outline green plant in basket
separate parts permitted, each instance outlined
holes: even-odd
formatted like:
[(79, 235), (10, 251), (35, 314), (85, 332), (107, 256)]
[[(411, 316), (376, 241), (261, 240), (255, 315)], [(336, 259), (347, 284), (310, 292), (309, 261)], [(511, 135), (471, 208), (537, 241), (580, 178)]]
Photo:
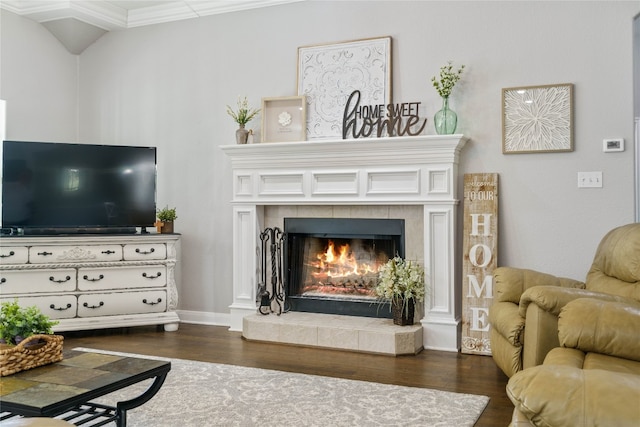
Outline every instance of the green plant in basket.
[(24, 308), (19, 306), (17, 300), (10, 302), (2, 302), (0, 312), (0, 342), (8, 344), (17, 344), (26, 338), (38, 334), (53, 334), (52, 327), (58, 324), (58, 321), (54, 321), (44, 314), (35, 306), (28, 307)]
[(402, 304), (403, 310), (407, 310), (408, 300), (412, 299), (418, 301), (423, 301), (425, 296), (424, 273), (424, 269), (419, 263), (396, 256), (390, 260), (379, 269), (378, 274), (378, 283), (375, 289), (375, 293), (380, 299)]

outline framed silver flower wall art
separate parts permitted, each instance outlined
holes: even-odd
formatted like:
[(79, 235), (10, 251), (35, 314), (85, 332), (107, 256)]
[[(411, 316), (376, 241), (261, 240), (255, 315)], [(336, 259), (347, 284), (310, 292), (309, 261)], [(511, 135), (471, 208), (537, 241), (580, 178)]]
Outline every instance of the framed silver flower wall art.
[(503, 141), (502, 150), (504, 154), (519, 153), (564, 152), (574, 151), (573, 133), (573, 84), (565, 84), (506, 88), (502, 90), (503, 128)]
[(262, 142), (273, 142), (306, 141), (306, 101), (304, 96), (292, 96), (288, 97), (262, 98)]
[(342, 125), (345, 106), (349, 97), (356, 89), (361, 92), (360, 106), (386, 105), (391, 103), (391, 37), (380, 37), (332, 44), (300, 47), (298, 51), (298, 95), (307, 97), (307, 140), (319, 139), (342, 138)]

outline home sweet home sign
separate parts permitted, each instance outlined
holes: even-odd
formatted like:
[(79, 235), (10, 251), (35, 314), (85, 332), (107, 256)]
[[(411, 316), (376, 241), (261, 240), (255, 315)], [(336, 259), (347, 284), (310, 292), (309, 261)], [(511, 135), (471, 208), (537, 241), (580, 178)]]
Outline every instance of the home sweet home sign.
[(498, 174), (494, 173), (464, 174), (464, 211), (463, 266), (463, 288), (462, 292), (463, 304), (463, 318), (461, 344), (463, 353), (491, 355), (489, 335), (488, 311), (493, 301), (493, 271), (497, 265), (498, 215)]

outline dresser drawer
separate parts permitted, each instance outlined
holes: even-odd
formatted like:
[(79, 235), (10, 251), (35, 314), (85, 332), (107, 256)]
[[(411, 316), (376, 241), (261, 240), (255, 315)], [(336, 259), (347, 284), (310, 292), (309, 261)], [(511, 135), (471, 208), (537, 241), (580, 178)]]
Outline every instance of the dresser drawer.
[(84, 291), (90, 291), (108, 289), (141, 288), (165, 287), (167, 283), (167, 273), (166, 266), (162, 265), (153, 265), (151, 266), (140, 266), (109, 268), (80, 268), (78, 271), (78, 289)]
[[(18, 302), (21, 307), (26, 307), (35, 306), (39, 308), (42, 313), (52, 319), (61, 319), (74, 318), (77, 313), (77, 297), (74, 295), (47, 295), (49, 296), (25, 297), (18, 297)], [(15, 298), (5, 298), (1, 301), (13, 301)]]
[(32, 264), (53, 263), (78, 262), (95, 262), (118, 261), (122, 260), (123, 256), (122, 251), (122, 246), (118, 245), (88, 245), (86, 246), (34, 246), (30, 248), (29, 255), (29, 260)]
[(90, 317), (132, 314), (155, 313), (166, 311), (167, 303), (166, 291), (162, 290), (148, 290), (150, 291), (130, 292), (124, 293), (120, 292), (108, 293), (85, 294), (78, 297), (78, 317)]
[(166, 244), (126, 244), (123, 249), (125, 260), (157, 260), (166, 259), (167, 255)]
[(20, 246), (14, 247), (7, 246), (7, 247), (2, 246), (0, 249), (0, 264), (4, 265), (15, 264), (26, 264), (28, 261), (28, 247), (21, 247)]
[(65, 268), (63, 269), (39, 270), (19, 271), (15, 270), (11, 271), (0, 271), (0, 293), (3, 297), (8, 294), (46, 293), (74, 291), (76, 288), (76, 269)]

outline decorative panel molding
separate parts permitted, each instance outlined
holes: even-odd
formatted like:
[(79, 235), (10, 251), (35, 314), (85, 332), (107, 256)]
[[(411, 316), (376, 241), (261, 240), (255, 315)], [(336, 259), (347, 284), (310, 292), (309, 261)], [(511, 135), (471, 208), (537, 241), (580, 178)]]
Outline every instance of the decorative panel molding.
[(251, 174), (246, 174), (242, 175), (238, 174), (235, 181), (236, 186), (234, 194), (240, 196), (250, 196), (252, 193), (252, 183)]
[(428, 175), (429, 177), (429, 188), (428, 190), (429, 194), (449, 194), (451, 191), (448, 178), (449, 174), (449, 170), (431, 170)]
[(367, 175), (367, 194), (371, 195), (382, 194), (420, 194), (420, 170), (410, 170), (408, 171), (399, 171), (369, 172)]
[(301, 173), (290, 173), (286, 174), (259, 174), (259, 188), (258, 193), (260, 196), (283, 195), (304, 195), (303, 187), (304, 181), (304, 175)]
[(358, 195), (358, 171), (352, 172), (334, 172), (322, 173), (316, 172), (312, 173), (312, 186), (311, 195), (342, 195), (346, 194), (353, 195)]

